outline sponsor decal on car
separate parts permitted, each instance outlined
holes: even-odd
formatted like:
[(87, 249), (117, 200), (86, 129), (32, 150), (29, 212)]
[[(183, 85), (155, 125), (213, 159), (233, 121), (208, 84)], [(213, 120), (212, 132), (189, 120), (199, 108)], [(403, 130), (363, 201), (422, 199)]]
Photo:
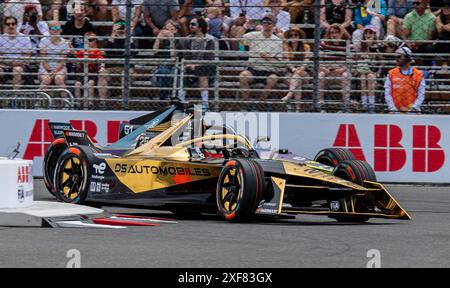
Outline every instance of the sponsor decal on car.
[(120, 164), (119, 163), (115, 165), (114, 172), (118, 173), (141, 174), (166, 175), (182, 175), (199, 176), (203, 176), (208, 177), (212, 175), (208, 168), (177, 167), (168, 166), (164, 167), (160, 166), (138, 165), (134, 165)]
[(96, 174), (98, 174), (103, 175), (105, 171), (106, 167), (106, 163), (104, 162), (100, 163), (102, 164), (93, 164), (93, 169), (94, 169)]
[(105, 193), (109, 193), (110, 189), (110, 185), (106, 183), (102, 183), (104, 184), (101, 184), (101, 192)]
[(340, 207), (340, 205), (339, 201), (338, 201), (334, 200), (336, 201), (331, 201), (330, 204), (330, 209), (333, 211), (339, 211)]
[(96, 187), (97, 183), (95, 182), (91, 182), (90, 185), (90, 192), (95, 192), (96, 191)]
[(101, 192), (101, 183), (99, 182), (97, 182), (96, 187), (96, 192), (99, 193)]
[(92, 175), (91, 178), (91, 179), (100, 180), (104, 180), (105, 178), (105, 176), (96, 175)]

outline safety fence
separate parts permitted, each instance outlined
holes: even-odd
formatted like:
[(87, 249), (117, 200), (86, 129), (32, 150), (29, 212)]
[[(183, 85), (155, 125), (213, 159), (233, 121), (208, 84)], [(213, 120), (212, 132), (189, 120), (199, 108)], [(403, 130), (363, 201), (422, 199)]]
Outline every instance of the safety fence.
[[(260, 1), (206, 1), (202, 7), (187, 0), (181, 4), (176, 1), (115, 1), (99, 0), (87, 2), (71, 1), (17, 3), (13, 0), (3, 4), (2, 34), (0, 41), (0, 106), (16, 108), (97, 109), (119, 109), (150, 110), (166, 105), (170, 98), (177, 97), (196, 103), (203, 103), (209, 110), (218, 111), (226, 110), (265, 111), (386, 112), (391, 110), (385, 94), (388, 88), (395, 105), (406, 106), (403, 112), (439, 114), (450, 113), (450, 72), (447, 65), (449, 56), (450, 12), (449, 3), (433, 1), (430, 8), (427, 1), (405, 1), (404, 6), (386, 6), (396, 1), (311, 1), (293, 1), (286, 3), (280, 0)], [(412, 74), (405, 78), (406, 87), (394, 92), (397, 82), (386, 88), (388, 72), (398, 64), (396, 51), (401, 47), (409, 48), (404, 52), (420, 75)], [(423, 93), (424, 101), (416, 110), (413, 103)], [(425, 83), (421, 87), (421, 76)]]

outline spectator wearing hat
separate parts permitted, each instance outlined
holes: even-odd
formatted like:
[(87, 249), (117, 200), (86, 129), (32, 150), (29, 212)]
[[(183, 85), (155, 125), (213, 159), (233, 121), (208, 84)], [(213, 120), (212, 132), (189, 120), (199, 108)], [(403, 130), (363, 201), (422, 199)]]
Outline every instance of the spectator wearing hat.
[(277, 17), (277, 22), (276, 27), (274, 32), (278, 37), (282, 38), (287, 30), (289, 30), (291, 21), (290, 14), (287, 12), (282, 10), (286, 5), (285, 0), (266, 0), (265, 2), (266, 10), (266, 14), (271, 14)]
[(19, 89), (22, 82), (22, 75), (26, 69), (26, 62), (20, 58), (25, 57), (29, 57), (32, 51), (31, 40), (26, 36), (17, 32), (17, 28), (18, 23), (16, 18), (12, 16), (6, 16), (3, 21), (4, 33), (0, 38), (0, 55), (5, 59), (13, 60), (15, 61), (3, 62), (3, 64), (0, 59), (0, 74), (5, 72), (12, 73), (13, 78), (12, 81), (13, 89)]
[[(294, 27), (284, 33), (284, 41), (283, 46), (285, 59), (293, 62), (288, 68), (287, 80), (289, 87), (289, 93), (281, 100), (288, 101), (294, 98), (297, 102), (301, 100), (302, 96), (302, 92), (301, 90), (308, 81), (309, 73), (308, 74), (309, 69), (308, 64), (304, 63), (310, 59), (308, 54), (312, 51), (310, 45), (304, 42), (306, 35), (302, 29)], [(296, 112), (300, 112), (301, 108), (300, 103), (296, 103)]]
[[(283, 57), (283, 46), (282, 41), (280, 38), (273, 34), (277, 20), (275, 16), (271, 14), (267, 14), (261, 21), (262, 26), (262, 30), (244, 34), (242, 43), (249, 47), (250, 56), (248, 69), (240, 73), (240, 87), (243, 98), (247, 101), (250, 97), (250, 85), (252, 81), (265, 83), (265, 90), (270, 90), (275, 88), (278, 82), (278, 74), (281, 73), (281, 68), (277, 67), (270, 62), (280, 61)], [(260, 100), (265, 100), (268, 92), (265, 91), (260, 94)]]
[[(435, 20), (437, 32), (437, 40), (442, 41), (449, 41), (450, 39), (450, 0), (446, 0), (443, 4), (443, 7), (441, 8), (441, 12), (436, 18), (436, 22)], [(440, 42), (436, 43), (434, 48), (436, 53), (448, 53), (448, 47), (449, 43), (441, 42), (442, 43), (438, 43)]]
[(402, 112), (420, 112), (420, 108), (424, 100), (426, 85), (423, 73), (415, 67), (412, 67), (413, 59), (411, 50), (407, 47), (400, 47), (396, 52), (396, 67), (390, 70), (386, 79), (384, 87), (385, 87), (385, 100), (391, 113)]
[(39, 0), (9, 0), (11, 1), (6, 1), (5, 6), (4, 16), (12, 16), (16, 18), (18, 23), (18, 27), (16, 27), (18, 31), (20, 27), (24, 22), (23, 16), (25, 12), (25, 8), (26, 6), (31, 4), (35, 5), (36, 8), (39, 16), (40, 16), (41, 20), (43, 16), (42, 7)]
[(377, 41), (377, 28), (371, 25), (367, 25), (364, 29), (362, 41), (355, 45), (356, 56), (357, 62), (356, 71), (360, 80), (361, 88), (361, 104), (364, 111), (375, 112), (375, 101), (376, 79), (377, 75), (380, 70), (376, 63), (379, 57), (380, 50)]
[(364, 31), (364, 27), (368, 25), (372, 25), (376, 28), (377, 32), (377, 36), (380, 37), (384, 33), (383, 26), (384, 21), (387, 14), (387, 6), (385, 0), (375, 0), (379, 1), (379, 5), (369, 6), (369, 4), (374, 2), (371, 0), (366, 0), (362, 5), (358, 5), (354, 10), (354, 22), (356, 25), (357, 29), (353, 32), (352, 37), (353, 43), (357, 43), (362, 39), (362, 35)]
[(386, 21), (387, 31), (386, 35), (392, 35), (398, 37), (402, 35), (402, 26), (404, 17), (411, 11), (413, 7), (412, 2), (415, 0), (388, 0), (388, 8)]
[(36, 5), (30, 4), (25, 6), (23, 18), (24, 22), (19, 29), (20, 33), (29, 36), (32, 43), (33, 49), (35, 49), (35, 53), (39, 45), (40, 39), (41, 41), (42, 36), (49, 36), (49, 28), (46, 22), (41, 20), (41, 18), (38, 13)]
[[(405, 45), (401, 39), (397, 37), (392, 35), (388, 35), (383, 41), (383, 43), (381, 49), (381, 55), (384, 63), (394, 63), (395, 61), (395, 52), (399, 48), (404, 46)], [(392, 69), (394, 65), (390, 65), (383, 65), (380, 72), (381, 77), (385, 78), (391, 68)]]

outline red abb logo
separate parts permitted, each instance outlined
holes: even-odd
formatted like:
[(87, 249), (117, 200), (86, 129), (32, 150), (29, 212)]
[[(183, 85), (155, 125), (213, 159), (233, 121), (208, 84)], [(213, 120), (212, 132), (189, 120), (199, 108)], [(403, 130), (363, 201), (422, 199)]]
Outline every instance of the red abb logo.
[(413, 171), (416, 172), (433, 172), (437, 171), (443, 167), (445, 160), (445, 154), (442, 148), (439, 144), (439, 142), (441, 139), (441, 133), (437, 126), (428, 126), (423, 125), (419, 126), (413, 126)]
[[(34, 124), (28, 143), (25, 150), (23, 158), (31, 161), (35, 157), (43, 157), (48, 147), (53, 140), (53, 137), (49, 128), (48, 125), (49, 120), (45, 119), (37, 119)], [(96, 139), (98, 130), (96, 123), (90, 120), (69, 120), (74, 130), (82, 130), (86, 131), (89, 136), (94, 143), (98, 143)], [(117, 141), (119, 136), (119, 131), (120, 125), (123, 121), (107, 121), (107, 140), (108, 144), (113, 143)]]
[(356, 131), (355, 125), (351, 124), (347, 125), (348, 124), (342, 124), (339, 128), (335, 141), (333, 145), (335, 147), (341, 147), (349, 149), (353, 153), (357, 159), (366, 160), (363, 151), (358, 135)]
[(29, 183), (31, 178), (30, 177), (30, 171), (29, 166), (21, 166), (19, 167), (18, 168), (18, 177), (17, 182), (18, 184), (22, 184)]
[[(393, 172), (401, 170), (405, 165), (407, 161), (407, 152), (402, 144), (403, 136), (403, 131), (398, 125), (384, 125), (374, 125), (374, 143), (373, 148), (374, 170), (380, 172)], [(441, 137), (441, 133), (438, 127), (430, 125), (412, 125), (412, 172), (435, 172), (441, 169), (445, 162), (445, 152), (439, 144)], [(333, 146), (347, 148), (352, 151), (357, 159), (365, 160), (363, 150), (354, 124), (341, 124), (340, 126)]]

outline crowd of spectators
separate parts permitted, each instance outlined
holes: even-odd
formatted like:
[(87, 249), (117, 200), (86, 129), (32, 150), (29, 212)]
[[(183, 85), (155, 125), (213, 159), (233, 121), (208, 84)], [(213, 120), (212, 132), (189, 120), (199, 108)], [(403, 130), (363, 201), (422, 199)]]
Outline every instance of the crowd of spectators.
[[(36, 72), (42, 89), (51, 85), (65, 87), (68, 79), (75, 80), (75, 96), (80, 99), (82, 86), (89, 87), (88, 96), (107, 100), (110, 85), (114, 76), (119, 76), (123, 88), (123, 63), (117, 62), (102, 63), (102, 59), (123, 59), (125, 55), (125, 33), (128, 25), (134, 38), (131, 42), (131, 50), (144, 49), (153, 50), (155, 58), (170, 58), (179, 57), (187, 60), (185, 68), (187, 77), (194, 78), (202, 101), (207, 110), (211, 80), (216, 76), (217, 65), (194, 61), (216, 61), (216, 41), (220, 50), (245, 51), (248, 56), (247, 68), (239, 73), (240, 96), (245, 100), (251, 99), (255, 93), (251, 93), (252, 83), (261, 83), (266, 86), (262, 93), (257, 93), (262, 101), (283, 81), (289, 88), (282, 101), (301, 100), (304, 96), (304, 87), (311, 83), (312, 71), (312, 32), (309, 24), (313, 24), (315, 11), (312, 0), (132, 0), (131, 18), (127, 22), (126, 0), (89, 0), (79, 1), (57, 0), (3, 0), (2, 35), (0, 39), (0, 73), (10, 73), (13, 88), (20, 88), (24, 72)], [(365, 110), (374, 111), (377, 78), (385, 78), (389, 69), (378, 64), (378, 60), (393, 60), (391, 55), (384, 55), (379, 53), (393, 53), (401, 46), (408, 47), (418, 60), (423, 59), (423, 64), (431, 66), (436, 57), (434, 53), (448, 53), (448, 44), (439, 41), (450, 41), (450, 0), (435, 1), (423, 0), (321, 0), (320, 14), (321, 42), (320, 46), (321, 58), (319, 77), (319, 104), (325, 100), (325, 92), (330, 87), (339, 86), (344, 104), (350, 102), (351, 77), (358, 77), (360, 94), (358, 99)], [(152, 79), (154, 84), (162, 88), (160, 98), (167, 98), (174, 83), (173, 74), (178, 73), (176, 67), (169, 63), (158, 66)], [(43, 59), (35, 67), (21, 58), (39, 55)], [(112, 22), (107, 32), (94, 24), (99, 21)], [(87, 58), (96, 61), (87, 67), (77, 59)], [(87, 70), (89, 74), (88, 78), (80, 76)], [(295, 110), (300, 111), (300, 105), (296, 105)], [(349, 61), (356, 64), (350, 67)]]

